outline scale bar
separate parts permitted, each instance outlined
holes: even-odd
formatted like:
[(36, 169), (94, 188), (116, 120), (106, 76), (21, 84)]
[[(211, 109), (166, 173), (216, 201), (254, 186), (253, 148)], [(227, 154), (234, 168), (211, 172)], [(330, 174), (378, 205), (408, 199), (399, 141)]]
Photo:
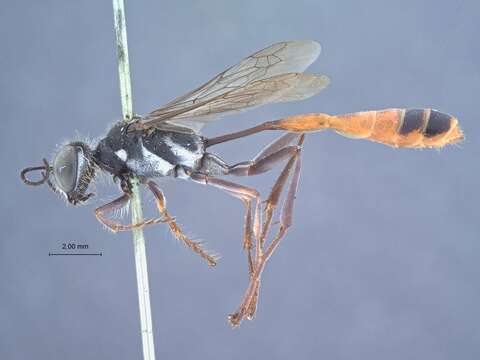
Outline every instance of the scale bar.
[(52, 256), (103, 256), (103, 253), (50, 253), (47, 255)]

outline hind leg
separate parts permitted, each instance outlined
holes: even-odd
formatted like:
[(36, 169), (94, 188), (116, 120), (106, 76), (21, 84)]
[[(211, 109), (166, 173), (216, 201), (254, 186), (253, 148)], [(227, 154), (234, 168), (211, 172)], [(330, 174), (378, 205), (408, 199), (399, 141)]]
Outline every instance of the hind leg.
[[(240, 324), (244, 317), (252, 319), (256, 311), (261, 277), (263, 271), (268, 260), (291, 224), (294, 201), (300, 173), (300, 152), (304, 139), (304, 134), (286, 134), (269, 145), (256, 156), (253, 160), (230, 166), (220, 162), (217, 172), (226, 175), (249, 176), (260, 174), (268, 171), (281, 162), (289, 159), (274, 185), (266, 202), (264, 218), (260, 230), (253, 231), (256, 238), (256, 250), (252, 268), (251, 254), (249, 252), (250, 283), (237, 312), (229, 316), (229, 320), (233, 327)], [(271, 225), (272, 217), (284, 188), (290, 178), (289, 190), (280, 215), (280, 228), (270, 244), (264, 250), (264, 243)], [(203, 182), (224, 187), (223, 180), (211, 179), (204, 175)], [(257, 225), (261, 216), (257, 205), (255, 215)], [(297, 145), (289, 145), (296, 140)], [(196, 174), (197, 177), (202, 175)]]
[[(243, 201), (246, 207), (245, 223), (244, 228), (243, 246), (248, 254), (249, 271), (251, 275), (253, 271), (253, 266), (251, 250), (253, 248), (252, 233), (257, 240), (263, 238), (261, 232), (266, 230), (265, 225), (261, 225), (260, 199), (257, 191), (234, 183), (231, 183), (221, 180), (217, 183), (213, 179), (218, 176), (232, 175), (241, 176), (251, 176), (260, 174), (268, 171), (280, 163), (294, 156), (299, 152), (300, 145), (290, 145), (302, 136), (301, 134), (287, 133), (266, 146), (262, 151), (250, 161), (243, 162), (233, 165), (229, 165), (215, 155), (207, 153), (203, 160), (202, 167), (195, 173), (191, 174), (191, 178), (196, 181), (204, 184), (209, 183), (217, 187), (219, 187)], [(270, 216), (267, 227), (270, 225), (271, 215), (273, 207), (269, 206), (266, 214)], [(256, 200), (255, 212), (252, 214), (252, 200)], [(256, 247), (257, 251), (261, 251), (260, 241)], [(276, 200), (271, 199), (269, 204)]]
[[(212, 178), (204, 174), (195, 173), (191, 175), (191, 179), (199, 183), (206, 185), (211, 185), (218, 188), (239, 199), (243, 202), (246, 208), (245, 217), (243, 243), (243, 247), (247, 254), (249, 274), (253, 274), (254, 266), (252, 254), (253, 243), (252, 242), (252, 236), (258, 237), (260, 233), (260, 225), (261, 221), (260, 217), (261, 211), (261, 201), (259, 192), (252, 188), (225, 180), (216, 178)], [(252, 217), (252, 203), (255, 203), (255, 211)]]
[[(258, 297), (262, 274), (266, 264), (281, 240), (292, 223), (293, 208), (300, 175), (301, 163), (300, 152), (299, 152), (289, 160), (276, 182), (266, 202), (266, 214), (263, 226), (260, 241), (260, 246), (257, 250), (255, 261), (255, 268), (254, 272), (250, 278), (250, 282), (242, 301), (237, 311), (229, 316), (229, 320), (232, 326), (238, 326), (245, 317), (252, 319), (256, 312)], [(285, 200), (281, 210), (279, 228), (272, 241), (264, 248), (265, 239), (271, 224), (271, 220), (273, 212), (277, 205), (282, 192), (289, 178), (290, 182)], [(299, 141), (299, 147), (303, 144), (304, 137), (302, 136)]]

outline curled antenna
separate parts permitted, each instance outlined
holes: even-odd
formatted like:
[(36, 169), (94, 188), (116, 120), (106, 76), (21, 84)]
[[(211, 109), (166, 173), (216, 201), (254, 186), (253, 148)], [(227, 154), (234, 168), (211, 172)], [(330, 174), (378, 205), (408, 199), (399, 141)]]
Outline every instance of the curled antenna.
[[(44, 165), (43, 166), (31, 167), (26, 168), (21, 171), (20, 176), (23, 182), (28, 185), (34, 186), (38, 186), (48, 181), (52, 169), (45, 158), (43, 160)], [(39, 170), (44, 170), (41, 172), (42, 178), (43, 179), (36, 181), (28, 180), (26, 174), (33, 171), (37, 171)]]

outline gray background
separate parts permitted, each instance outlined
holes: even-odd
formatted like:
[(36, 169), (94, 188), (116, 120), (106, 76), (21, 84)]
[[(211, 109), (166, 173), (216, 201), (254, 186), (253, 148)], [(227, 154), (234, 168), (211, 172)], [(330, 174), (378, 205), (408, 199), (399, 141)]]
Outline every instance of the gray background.
[[(309, 112), (341, 113), (390, 107), (433, 107), (457, 115), (467, 136), (465, 143), (442, 150), (396, 150), (379, 144), (350, 140), (329, 132), (307, 136), (294, 226), (274, 256), (265, 274), (257, 319), (231, 331), (225, 316), (235, 309), (247, 284), (246, 264), (241, 249), (243, 210), (240, 202), (214, 189), (182, 181), (161, 181), (171, 211), (190, 233), (208, 241), (208, 246), (224, 255), (217, 268), (211, 269), (171, 237), (162, 225), (146, 230), (157, 357), (163, 359), (478, 359), (480, 355), (480, 328), (478, 185), (480, 63), (478, 1), (246, 1), (130, 1), (127, 11), (135, 109), (140, 115), (187, 91), (256, 50), (283, 39), (318, 39), (324, 51), (310, 71), (328, 74), (333, 82), (325, 92), (304, 102), (274, 105), (231, 117), (204, 130), (207, 136), (237, 130), (280, 116)], [(130, 234), (115, 235), (103, 230), (92, 214), (93, 208), (119, 193), (115, 186), (101, 186), (101, 196), (89, 205), (78, 208), (67, 206), (46, 188), (26, 188), (17, 177), (21, 167), (39, 164), (42, 156), (51, 156), (57, 144), (76, 135), (99, 137), (121, 116), (110, 1), (4, 1), (0, 10), (1, 52), (0, 106), (2, 123), (0, 161), (2, 165), (0, 267), (0, 359), (137, 359), (141, 357), (135, 274)], [(263, 134), (217, 148), (220, 155), (231, 162), (249, 159), (276, 134)], [(89, 245), (91, 252), (103, 251), (104, 257), (48, 257), (68, 242)], [(273, 175), (246, 180), (264, 191), (272, 184)], [(154, 215), (153, 202), (147, 200), (145, 212)]]

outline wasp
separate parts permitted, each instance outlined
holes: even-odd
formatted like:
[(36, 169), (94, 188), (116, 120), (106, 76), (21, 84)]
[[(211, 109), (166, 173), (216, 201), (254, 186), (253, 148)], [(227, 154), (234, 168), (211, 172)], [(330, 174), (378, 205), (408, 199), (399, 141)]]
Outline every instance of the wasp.
[[(116, 123), (102, 139), (93, 147), (79, 141), (71, 142), (61, 147), (53, 158), (52, 164), (43, 158), (43, 165), (24, 169), (21, 173), (22, 180), (29, 185), (46, 184), (73, 205), (84, 203), (94, 195), (87, 190), (98, 172), (106, 172), (119, 182), (122, 195), (115, 200), (95, 209), (95, 215), (100, 222), (114, 232), (132, 230), (159, 223), (166, 223), (173, 234), (212, 266), (216, 264), (215, 256), (203, 248), (201, 243), (187, 237), (167, 209), (165, 196), (155, 180), (164, 177), (179, 178), (218, 188), (242, 201), (246, 210), (243, 231), (243, 248), (246, 253), (249, 276), (249, 284), (239, 308), (228, 318), (233, 327), (239, 325), (244, 318), (252, 319), (256, 311), (262, 272), (267, 262), (292, 223), (294, 203), (300, 176), (302, 147), (307, 133), (330, 129), (348, 137), (365, 139), (400, 148), (438, 148), (461, 141), (463, 134), (455, 117), (432, 109), (389, 109), (340, 115), (316, 113), (292, 116), (264, 123), (248, 129), (212, 138), (202, 137), (201, 128), (222, 115), (270, 103), (302, 100), (315, 95), (329, 84), (329, 77), (304, 72), (319, 56), (321, 48), (317, 42), (307, 40), (276, 43), (247, 57), (234, 66), (219, 74), (201, 86), (142, 117), (138, 116), (129, 122), (124, 120)], [(253, 159), (231, 165), (210, 150), (215, 145), (258, 133), (275, 130), (286, 132), (260, 151)], [(153, 194), (160, 216), (132, 224), (124, 224), (111, 218), (111, 213), (127, 206), (132, 194), (131, 180), (135, 177)], [(282, 168), (267, 197), (263, 199), (257, 190), (226, 179), (231, 176), (244, 177), (265, 173), (276, 167)], [(26, 177), (30, 171), (40, 171), (42, 179), (34, 181)], [(274, 234), (269, 235), (274, 216), (278, 212), (278, 225)]]

